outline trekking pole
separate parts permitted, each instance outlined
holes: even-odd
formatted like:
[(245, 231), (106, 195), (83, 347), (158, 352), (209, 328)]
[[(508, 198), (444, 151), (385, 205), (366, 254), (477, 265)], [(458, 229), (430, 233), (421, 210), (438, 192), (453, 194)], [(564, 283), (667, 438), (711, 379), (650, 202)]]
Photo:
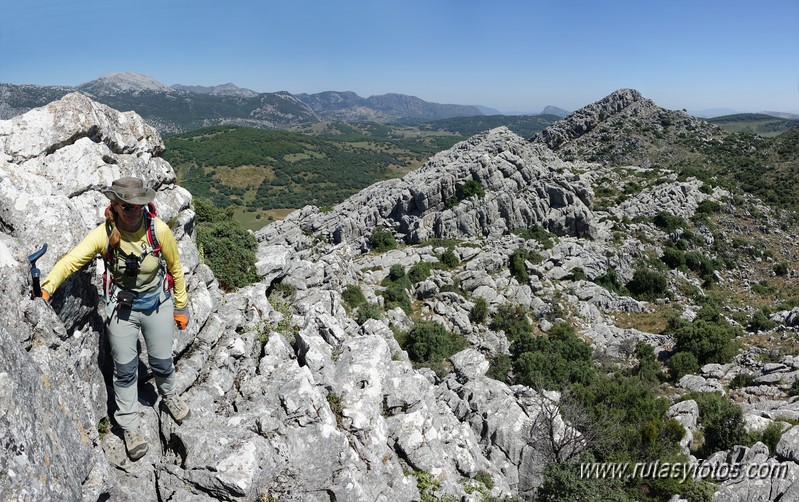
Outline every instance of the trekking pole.
[(40, 270), (36, 266), (36, 261), (47, 252), (47, 244), (45, 243), (39, 250), (28, 256), (28, 260), (31, 267), (31, 276), (33, 284), (33, 289), (31, 298), (42, 297), (42, 291), (40, 285)]

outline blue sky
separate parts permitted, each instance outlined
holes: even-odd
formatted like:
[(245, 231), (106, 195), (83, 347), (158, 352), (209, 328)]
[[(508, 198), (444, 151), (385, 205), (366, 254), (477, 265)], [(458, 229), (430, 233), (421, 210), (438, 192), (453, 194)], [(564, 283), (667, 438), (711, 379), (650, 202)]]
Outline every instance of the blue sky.
[(353, 91), (364, 97), (389, 93), (410, 94), (430, 102), (489, 106), (503, 112), (539, 112), (548, 104), (574, 111), (620, 88), (635, 88), (664, 108), (697, 111), (712, 108), (729, 108), (739, 111), (782, 111), (799, 113), (799, 0), (658, 0), (525, 0), (312, 0), (272, 1), (140, 0), (125, 2), (110, 0), (19, 0), (4, 2), (0, 19), (0, 83), (76, 86), (112, 72), (137, 72), (167, 84), (214, 85), (230, 82), (259, 92), (315, 93), (329, 90)]

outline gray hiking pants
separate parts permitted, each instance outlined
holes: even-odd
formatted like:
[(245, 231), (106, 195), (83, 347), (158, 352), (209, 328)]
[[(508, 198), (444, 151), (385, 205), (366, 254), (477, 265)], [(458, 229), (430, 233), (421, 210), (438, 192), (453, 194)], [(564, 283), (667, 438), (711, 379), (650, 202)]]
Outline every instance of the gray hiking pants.
[(146, 345), (149, 365), (153, 372), (159, 393), (163, 396), (175, 392), (175, 381), (172, 351), (175, 325), (173, 317), (174, 305), (170, 297), (154, 309), (149, 311), (138, 311), (118, 306), (115, 299), (111, 299), (106, 306), (106, 326), (114, 364), (113, 384), (117, 409), (114, 416), (118, 424), (125, 430), (132, 430), (138, 426), (139, 418), (138, 387), (137, 383), (139, 359), (138, 342), (138, 334), (141, 329)]

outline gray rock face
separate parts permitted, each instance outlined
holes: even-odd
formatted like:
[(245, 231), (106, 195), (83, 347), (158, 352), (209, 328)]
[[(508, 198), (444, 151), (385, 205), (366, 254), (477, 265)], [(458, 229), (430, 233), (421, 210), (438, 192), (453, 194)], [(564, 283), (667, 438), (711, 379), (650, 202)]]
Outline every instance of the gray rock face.
[(599, 124), (610, 116), (618, 113), (635, 103), (645, 101), (642, 95), (635, 89), (621, 89), (607, 97), (589, 106), (584, 107), (568, 116), (569, 117), (546, 129), (537, 135), (536, 140), (541, 141), (553, 150), (557, 150), (563, 145), (591, 131)]
[[(577, 176), (557, 173), (561, 161), (544, 148), (530, 144), (505, 128), (498, 128), (476, 136), (432, 157), (422, 168), (400, 179), (381, 182), (367, 188), (323, 215), (311, 207), (292, 214), (279, 224), (266, 227), (257, 234), (259, 240), (274, 243), (295, 242), (302, 233), (327, 235), (335, 242), (360, 242), (364, 247), (372, 229), (377, 226), (386, 227), (402, 237), (408, 243), (417, 243), (434, 237), (454, 239), (482, 236), (494, 239), (512, 229), (530, 228), (538, 224), (560, 235), (597, 236), (594, 219), (589, 207), (593, 196), (587, 184)], [(480, 182), (487, 194), (481, 198), (473, 196), (447, 210), (447, 202), (455, 197), (459, 186), (470, 180)]]

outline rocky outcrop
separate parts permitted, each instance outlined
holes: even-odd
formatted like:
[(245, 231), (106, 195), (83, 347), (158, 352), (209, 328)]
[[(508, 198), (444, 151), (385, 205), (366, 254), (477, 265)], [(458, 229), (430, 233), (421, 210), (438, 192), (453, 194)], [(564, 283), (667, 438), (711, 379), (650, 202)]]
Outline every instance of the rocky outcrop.
[(553, 150), (557, 150), (563, 145), (590, 132), (610, 117), (619, 113), (636, 103), (645, 102), (654, 107), (654, 102), (647, 100), (636, 89), (620, 89), (599, 101), (578, 110), (539, 133), (534, 139), (543, 143)]
[[(159, 156), (163, 147), (158, 133), (133, 113), (121, 113), (72, 93), (61, 100), (0, 124), (0, 264), (3, 268), (0, 345), (3, 415), (1, 463), (7, 475), (0, 488), (3, 499), (95, 499), (248, 500), (271, 496), (286, 500), (415, 500), (421, 497), (414, 471), (432, 477), (434, 495), (465, 496), (465, 483), (478, 474), (492, 478), (492, 495), (531, 494), (539, 484), (547, 456), (531, 437), (546, 402), (557, 400), (557, 395), (542, 395), (525, 388), (512, 388), (486, 377), (486, 355), (472, 348), (452, 358), (456, 371), (444, 380), (412, 366), (387, 325), (390, 321), (371, 320), (359, 326), (345, 311), (339, 292), (357, 272), (358, 241), (368, 230), (362, 223), (380, 212), (362, 212), (347, 223), (329, 223), (329, 235), (339, 241), (308, 248), (307, 237), (278, 231), (280, 244), (269, 241), (263, 231), (259, 267), (265, 281), (230, 294), (222, 294), (192, 241), (193, 219), (190, 194), (175, 185), (174, 171)], [(120, 433), (112, 424), (111, 364), (103, 327), (102, 299), (97, 295), (98, 273), (94, 264), (74, 274), (55, 294), (51, 305), (29, 296), (27, 255), (46, 241), (50, 249), (36, 264), (46, 273), (58, 258), (101, 221), (106, 201), (100, 189), (126, 174), (142, 177), (157, 191), (156, 203), (164, 220), (172, 221), (187, 277), (192, 318), (188, 331), (179, 333), (174, 346), (179, 387), (193, 410), (191, 419), (178, 426), (166, 417), (144, 365), (141, 374), (142, 423), (151, 451), (135, 464), (126, 459)], [(511, 167), (541, 180), (539, 192), (523, 196), (529, 209), (506, 213), (511, 224), (536, 221), (535, 214), (564, 231), (590, 231), (589, 207), (579, 198), (590, 195), (577, 179), (548, 175), (543, 166), (527, 170), (522, 161), (530, 152), (518, 158), (507, 152), (487, 162), (509, 171), (506, 177), (484, 170), (487, 187), (523, 184), (522, 174), (510, 173)], [(453, 280), (449, 273), (431, 281), (433, 308), (450, 325), (465, 312), (458, 295), (447, 295), (439, 289)], [(294, 285), (297, 292), (291, 312), (274, 310), (265, 293), (275, 281)], [(420, 215), (436, 219), (434, 212), (419, 211), (405, 221), (397, 209), (398, 222), (421, 230)], [(436, 190), (443, 193), (469, 170), (464, 168), (447, 175)], [(489, 144), (522, 143), (505, 131), (495, 131)], [(458, 252), (464, 260), (477, 256), (466, 248)], [(557, 434), (570, 434), (569, 426), (560, 421)], [(423, 179), (434, 181), (432, 166)], [(468, 317), (459, 326), (468, 332)], [(489, 224), (477, 222), (488, 234)]]
[[(412, 245), (435, 237), (448, 239), (497, 238), (515, 229), (525, 229), (540, 225), (557, 234), (596, 237), (597, 231), (590, 205), (593, 195), (587, 184), (577, 175), (558, 172), (565, 167), (561, 161), (545, 148), (531, 144), (502, 127), (476, 136), (432, 157), (422, 168), (400, 179), (380, 182), (351, 197), (330, 212), (322, 214), (311, 207), (292, 214), (281, 224), (266, 227), (257, 234), (259, 240), (275, 243), (282, 241), (293, 243), (304, 234), (319, 234), (337, 243), (346, 241), (356, 243), (364, 249), (368, 247), (368, 237), (374, 227), (385, 227)], [(485, 197), (474, 196), (458, 201), (458, 190), (468, 181), (477, 182), (485, 191)]]
[(533, 137), (532, 142), (545, 144), (562, 158), (568, 160), (587, 160), (615, 166), (631, 165), (647, 168), (662, 162), (667, 165), (682, 152), (680, 147), (672, 148), (687, 136), (701, 143), (720, 134), (720, 129), (682, 111), (670, 111), (657, 106), (653, 101), (645, 98), (636, 89), (620, 89), (600, 100), (584, 107), (548, 127)]

